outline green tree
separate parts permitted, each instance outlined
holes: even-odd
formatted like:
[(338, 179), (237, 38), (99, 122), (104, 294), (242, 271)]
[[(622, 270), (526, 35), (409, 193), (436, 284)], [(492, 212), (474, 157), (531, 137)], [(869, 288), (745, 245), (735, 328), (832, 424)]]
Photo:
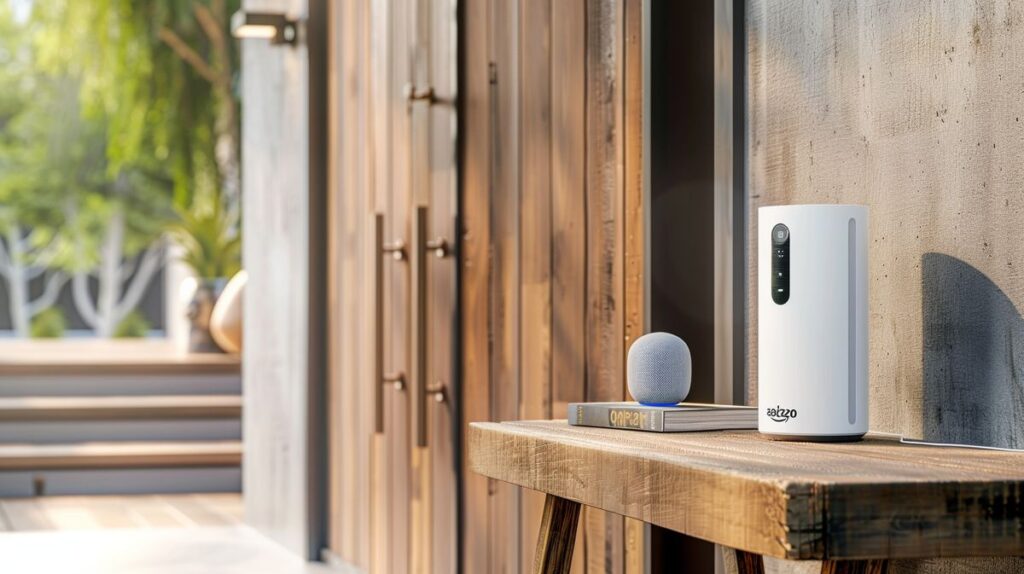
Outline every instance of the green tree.
[[(57, 230), (60, 223), (60, 214), (53, 197), (39, 188), (40, 182), (58, 174), (48, 174), (40, 164), (53, 140), (49, 136), (49, 128), (59, 117), (60, 110), (53, 109), (54, 98), (60, 95), (49, 82), (43, 82), (33, 73), (31, 52), (28, 48), (26, 28), (15, 20), (9, 3), (0, 3), (0, 85), (5, 87), (0, 93), (0, 275), (7, 284), (8, 305), (14, 330), (21, 337), (29, 336), (33, 318), (55, 303), (67, 276), (59, 270), (49, 269), (58, 256)], [(30, 284), (38, 277), (43, 277), (44, 291), (35, 298), (30, 296)], [(47, 113), (36, 113), (45, 107)]]
[(157, 158), (162, 167), (170, 166), (178, 207), (188, 206), (193, 193), (220, 188), (230, 202), (238, 197), (238, 102), (232, 89), (237, 62), (237, 51), (228, 34), (228, 14), (238, 6), (238, 0), (48, 0), (34, 4), (33, 17), (45, 23), (35, 38), (39, 64), (51, 70), (59, 70), (81, 79), (82, 110), (87, 115), (104, 115), (111, 129), (106, 148), (112, 173), (124, 165)]
[[(225, 200), (227, 217), (237, 220), (241, 201), (239, 102), (234, 90), (235, 72), (238, 68), (238, 54), (234, 42), (230, 41), (229, 15), (239, 8), (239, 0), (176, 0), (173, 4), (175, 9), (166, 13), (161, 21), (158, 36), (181, 60), (189, 65), (193, 72), (207, 82), (213, 104), (214, 118), (213, 123), (214, 157), (218, 174), (219, 196)], [(196, 24), (203, 34), (197, 34)], [(189, 11), (194, 19), (188, 18)]]
[(63, 337), (67, 327), (66, 319), (62, 310), (55, 307), (51, 307), (41, 312), (33, 318), (29, 335), (33, 338), (40, 338), (51, 339)]
[(238, 59), (227, 32), (227, 14), (238, 5), (220, 0), (48, 0), (33, 3), (31, 21), (11, 44), (22, 55), (28, 34), (32, 82), (47, 89), (46, 95), (10, 104), (19, 110), (21, 143), (27, 145), (6, 175), (6, 185), (19, 190), (14, 206), (35, 197), (49, 209), (44, 219), (61, 233), (47, 232), (41, 221), (29, 221), (21, 208), (13, 218), (21, 228), (44, 229), (40, 237), (18, 232), (41, 252), (45, 238), (51, 264), (58, 264), (71, 275), (72, 291), (78, 312), (99, 336), (108, 337), (137, 304), (163, 260), (162, 234), (173, 215), (172, 202), (182, 208), (193, 204), (197, 195), (225, 197), (229, 213), (238, 213), (238, 102), (231, 88)]
[[(130, 42), (130, 23), (117, 20), (110, 13), (85, 11), (99, 7), (99, 3), (50, 1), (34, 4), (29, 26), (33, 71), (37, 94), (21, 115), (25, 119), (16, 130), (33, 151), (17, 167), (32, 194), (61, 209), (60, 255), (53, 262), (70, 272), (75, 305), (84, 321), (101, 337), (111, 337), (115, 327), (138, 303), (162, 263), (161, 232), (171, 212), (172, 178), (164, 165), (168, 151), (166, 130), (161, 128), (164, 114), (158, 105), (147, 107), (141, 103), (147, 88), (140, 87), (148, 76), (155, 76), (150, 57)], [(137, 71), (132, 82), (126, 75), (119, 90), (108, 82), (118, 75), (107, 70), (130, 69)], [(89, 38), (89, 28), (105, 21), (110, 25), (105, 37)], [(116, 46), (105, 59), (102, 47)], [(91, 284), (96, 284), (96, 298), (92, 298)], [(75, 19), (94, 18), (87, 24)]]

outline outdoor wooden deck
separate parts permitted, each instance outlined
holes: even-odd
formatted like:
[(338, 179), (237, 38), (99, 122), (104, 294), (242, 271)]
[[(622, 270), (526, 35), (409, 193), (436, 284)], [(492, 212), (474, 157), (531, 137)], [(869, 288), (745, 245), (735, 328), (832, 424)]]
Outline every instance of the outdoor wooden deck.
[(242, 525), (243, 509), (241, 495), (232, 493), (210, 493), (205, 494), (121, 496), (66, 496), (0, 499), (0, 532), (56, 531), (116, 528), (186, 528)]
[(109, 340), (77, 339), (45, 340), (32, 339), (0, 341), (0, 376), (21, 375), (39, 375), (80, 374), (87, 372), (94, 374), (126, 373), (131, 374), (183, 374), (238, 373), (240, 369), (239, 357), (233, 355), (216, 353), (187, 354), (176, 351), (170, 342), (163, 340)]
[(170, 342), (159, 340), (36, 340), (28, 341), (0, 341), (0, 496), (185, 493), (192, 492), (238, 492), (241, 481), (241, 386), (239, 357), (222, 354), (187, 354), (177, 351)]
[(52, 497), (0, 500), (0, 568), (3, 572), (45, 574), (134, 574), (142, 571), (151, 574), (250, 574), (257, 573), (290, 574), (323, 574), (339, 571), (320, 564), (309, 564), (242, 524), (242, 500), (239, 494), (196, 494), (192, 495)]
[(239, 395), (173, 395), (169, 396), (117, 396), (95, 397), (0, 397), (0, 421), (104, 420), (131, 420), (156, 418), (175, 419), (238, 418), (241, 414), (242, 401)]

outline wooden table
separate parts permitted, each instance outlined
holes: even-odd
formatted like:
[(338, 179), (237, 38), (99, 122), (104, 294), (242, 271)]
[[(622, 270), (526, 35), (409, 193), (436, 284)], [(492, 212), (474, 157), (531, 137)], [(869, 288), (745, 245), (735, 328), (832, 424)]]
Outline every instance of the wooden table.
[(975, 449), (903, 445), (895, 440), (867, 436), (862, 442), (837, 444), (770, 441), (753, 431), (662, 434), (569, 426), (564, 420), (470, 424), (468, 447), (470, 466), (477, 473), (547, 494), (534, 571), (546, 573), (568, 572), (581, 504), (613, 512), (736, 549), (740, 573), (763, 572), (763, 555), (796, 560), (823, 559), (822, 572), (885, 572), (890, 558), (1024, 555), (1024, 454)]

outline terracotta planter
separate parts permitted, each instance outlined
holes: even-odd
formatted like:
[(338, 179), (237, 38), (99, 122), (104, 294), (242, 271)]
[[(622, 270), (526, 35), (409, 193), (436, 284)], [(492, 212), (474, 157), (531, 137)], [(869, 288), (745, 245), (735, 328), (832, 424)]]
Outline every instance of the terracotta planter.
[(186, 315), (189, 320), (189, 334), (188, 351), (193, 353), (212, 352), (224, 352), (213, 339), (210, 332), (210, 322), (214, 307), (217, 300), (227, 283), (227, 279), (196, 279), (196, 288), (187, 307)]

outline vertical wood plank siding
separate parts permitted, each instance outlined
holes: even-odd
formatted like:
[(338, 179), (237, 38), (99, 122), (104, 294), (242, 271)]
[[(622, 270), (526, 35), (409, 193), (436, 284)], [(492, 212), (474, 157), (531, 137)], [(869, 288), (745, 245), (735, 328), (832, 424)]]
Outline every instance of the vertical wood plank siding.
[[(492, 142), (490, 53), (488, 47), (490, 8), (488, 1), (468, 0), (461, 3), (463, 25), (459, 28), (464, 47), (461, 51), (461, 123), (460, 144), (462, 197), (461, 264), (462, 390), (462, 428), (470, 421), (491, 419), (490, 349), (491, 269), (491, 210), (490, 159)], [(487, 572), (489, 567), (490, 545), (488, 534), (490, 510), (489, 500), (492, 481), (469, 471), (463, 456), (462, 547), (462, 572)]]
[[(457, 13), (455, 0), (357, 0), (332, 5), (331, 126), (331, 181), (330, 372), (330, 555), (373, 572), (392, 573), (454, 570), (461, 542), (457, 534), (458, 483), (456, 413), (460, 413), (455, 354), (456, 258), (452, 256), (459, 231), (455, 228), (459, 202), (455, 139), (458, 122)], [(426, 208), (426, 240), (444, 239), (443, 250), (414, 252), (413, 215)], [(410, 419), (415, 412), (424, 422), (426, 446), (413, 446)], [(401, 246), (401, 257), (381, 254), (374, 227), (380, 216), (383, 243)], [(418, 94), (431, 87), (436, 100), (407, 100), (407, 87), (415, 84)], [(470, 115), (471, 126), (490, 130), (487, 116)], [(383, 384), (384, 374), (401, 375), (399, 385)], [(441, 393), (424, 402), (426, 387), (439, 388)], [(425, 316), (423, 339), (418, 328), (419, 308)], [(423, 306), (412, 307), (415, 294), (427, 297)], [(470, 261), (477, 261), (469, 239)], [(382, 413), (379, 431), (375, 420)]]
[[(459, 105), (461, 393), (461, 422), (564, 417), (568, 402), (625, 398), (624, 359), (629, 341), (643, 333), (643, 230), (641, 0), (467, 0), (459, 2), (460, 66)], [(332, 257), (338, 258), (330, 289), (335, 298), (332, 338), (340, 348), (332, 364), (331, 412), (338, 413), (331, 427), (333, 480), (331, 550), (343, 559), (376, 572), (404, 572), (428, 560), (443, 571), (445, 546), (411, 525), (416, 516), (437, 513), (447, 501), (416, 499), (415, 494), (446, 477), (424, 471), (433, 464), (406, 443), (410, 398), (388, 386), (383, 392), (387, 433), (372, 436), (374, 329), (385, 329), (385, 371), (401, 370), (407, 359), (401, 333), (406, 333), (407, 262), (384, 260), (385, 323), (373, 326), (373, 310), (360, 303), (373, 301), (371, 213), (384, 213), (385, 240), (407, 239), (411, 191), (422, 204), (422, 184), (409, 170), (435, 169), (434, 141), (409, 145), (442, 115), (441, 107), (407, 109), (401, 92), (409, 72), (422, 76), (420, 52), (406, 50), (404, 37), (425, 37), (425, 5), (437, 19), (445, 16), (439, 4), (412, 0), (362, 0), (337, 7), (333, 90), (336, 101), (334, 136), (341, 160), (332, 170)], [(543, 510), (541, 498), (463, 470), (460, 541), (461, 571), (519, 573), (533, 564), (536, 536)], [(639, 572), (643, 559), (643, 527), (613, 515), (587, 511), (578, 530), (573, 572)], [(433, 229), (444, 227), (443, 201), (431, 196)], [(430, 283), (433, 294), (445, 290), (441, 283)], [(433, 79), (443, 62), (431, 62)], [(439, 150), (444, 130), (434, 130)]]
[[(520, 65), (521, 153), (520, 281), (521, 317), (520, 339), (521, 361), (519, 419), (542, 419), (551, 418), (551, 151), (551, 0), (523, 0), (520, 5), (519, 43), (522, 53)], [(520, 532), (521, 566), (534, 565), (535, 545), (528, 543), (537, 536), (533, 529), (544, 513), (544, 495), (524, 490), (522, 494)]]
[[(643, 5), (641, 1), (627, 1), (624, 7), (624, 68), (622, 72), (624, 80), (624, 202), (625, 208), (624, 231), (625, 268), (624, 289), (624, 348), (626, 352), (635, 339), (646, 332), (644, 265), (645, 258), (644, 201), (645, 192), (643, 131), (643, 88), (644, 84), (643, 67), (644, 56)], [(625, 569), (628, 574), (643, 574), (645, 570), (645, 526), (643, 522), (627, 518), (625, 522)], [(626, 388), (623, 392), (625, 398), (631, 398)], [(625, 376), (620, 382), (625, 386)]]
[[(552, 270), (551, 299), (552, 318), (551, 364), (552, 416), (560, 416), (567, 411), (569, 403), (582, 401), (585, 397), (586, 366), (584, 349), (586, 342), (585, 316), (586, 282), (586, 207), (585, 142), (586, 70), (585, 66), (586, 6), (583, 1), (552, 0), (551, 5), (551, 87), (552, 135), (551, 196), (552, 208), (551, 253)], [(584, 553), (584, 528), (577, 528), (576, 557)], [(574, 574), (583, 573), (585, 561), (577, 557), (572, 564)]]
[[(619, 400), (625, 397), (624, 359), (629, 340), (643, 333), (643, 191), (641, 143), (641, 1), (635, 0), (468, 0), (462, 3), (462, 215), (463, 421), (564, 417), (567, 403), (582, 400)], [(501, 483), (488, 482), (465, 472), (462, 564), (465, 572), (519, 572), (533, 563), (535, 537), (543, 510), (542, 499)], [(587, 510), (579, 531), (573, 572), (625, 572), (627, 567), (626, 528), (622, 517)], [(642, 564), (642, 526), (631, 526), (630, 572)]]
[[(390, 175), (391, 167), (387, 157), (380, 157), (378, 150), (391, 149), (392, 140), (389, 128), (388, 67), (392, 50), (389, 33), (391, 13), (390, 1), (386, 0), (367, 0), (370, 20), (370, 49), (368, 57), (369, 78), (367, 88), (370, 94), (367, 100), (370, 121), (369, 140), (366, 148), (371, 156), (370, 184), (372, 197), (371, 206), (373, 213), (385, 213), (388, 203), (388, 190), (391, 186)], [(374, 434), (371, 440), (370, 461), (372, 479), (370, 484), (371, 518), (370, 572), (375, 573), (387, 572), (391, 555), (386, 545), (377, 543), (376, 540), (386, 540), (391, 531), (391, 521), (388, 515), (393, 501), (387, 480), (389, 464), (385, 449), (386, 441), (383, 434)], [(386, 303), (389, 296), (384, 283), (376, 287), (375, 297)], [(389, 330), (390, 325), (384, 321), (373, 329)], [(391, 242), (392, 238), (385, 225), (384, 240)], [(378, 349), (371, 349), (369, 357), (375, 357)], [(389, 391), (385, 388), (381, 395), (381, 403)], [(388, 413), (385, 405), (380, 405), (385, 417)], [(381, 257), (376, 253), (371, 253), (371, 258)], [(377, 381), (370, 381), (370, 385), (382, 384)], [(385, 359), (385, 372), (390, 368)], [(352, 113), (358, 114), (360, 110), (353, 108)]]
[[(492, 342), (490, 363), (491, 405), (490, 416), (501, 421), (518, 418), (521, 393), (519, 334), (521, 317), (519, 239), (521, 193), (520, 184), (520, 57), (519, 32), (520, 0), (499, 0), (491, 3), (489, 49), (491, 56), (489, 106), (490, 123), (493, 129), (489, 162), (489, 192), (491, 196), (491, 296), (489, 336)], [(519, 531), (521, 490), (505, 483), (491, 482), (489, 527), (490, 557), (488, 572), (521, 572)], [(467, 337), (477, 337), (478, 333), (467, 333)], [(467, 381), (472, 386), (477, 381)]]
[[(338, 476), (331, 480), (330, 510), (331, 520), (329, 547), (352, 564), (367, 569), (370, 563), (371, 480), (367, 467), (370, 456), (374, 403), (372, 380), (372, 338), (364, 335), (380, 327), (372, 324), (374, 311), (365, 303), (376, 301), (372, 279), (373, 248), (370, 225), (374, 210), (371, 180), (372, 158), (365, 150), (370, 149), (370, 116), (355, 111), (368, 110), (371, 106), (369, 74), (370, 11), (368, 2), (346, 2), (333, 6), (332, 25), (337, 33), (331, 34), (333, 62), (331, 66), (332, 140), (338, 147), (338, 160), (331, 162), (328, 224), (331, 267), (328, 292), (331, 299), (328, 308), (335, 314), (329, 321), (329, 340), (335, 343), (329, 354), (331, 382), (328, 386), (330, 437), (330, 466)], [(360, 193), (342, 193), (341, 190), (366, 190)]]
[[(622, 95), (623, 4), (604, 0), (587, 0), (586, 65), (587, 69), (586, 148), (587, 256), (586, 364), (587, 368), (586, 397), (588, 401), (620, 400), (623, 396), (624, 270), (623, 228), (624, 219)], [(584, 542), (587, 572), (620, 573), (624, 567), (624, 519), (620, 516), (586, 507), (583, 518)]]
[[(374, 564), (380, 573), (405, 574), (413, 571), (412, 554), (420, 548), (415, 544), (414, 516), (415, 500), (412, 482), (414, 471), (411, 443), (411, 418), (413, 413), (414, 385), (418, 383), (412, 375), (412, 329), (410, 307), (412, 295), (411, 251), (407, 248), (405, 261), (388, 260), (385, 264), (384, 276), (385, 312), (385, 372), (403, 372), (407, 378), (405, 390), (387, 389), (384, 394), (384, 414), (387, 430), (379, 441), (380, 481), (384, 498), (380, 513), (385, 536), (374, 541), (384, 547), (388, 562)], [(392, 0), (386, 10), (388, 52), (383, 64), (383, 84), (377, 101), (384, 116), (388, 142), (375, 150), (377, 161), (387, 170), (386, 178), (378, 182), (384, 219), (385, 239), (389, 241), (403, 241), (411, 247), (412, 219), (414, 215), (412, 177), (411, 115), (407, 111), (404, 92), (412, 69), (410, 41), (414, 30), (416, 12), (411, 0)]]

